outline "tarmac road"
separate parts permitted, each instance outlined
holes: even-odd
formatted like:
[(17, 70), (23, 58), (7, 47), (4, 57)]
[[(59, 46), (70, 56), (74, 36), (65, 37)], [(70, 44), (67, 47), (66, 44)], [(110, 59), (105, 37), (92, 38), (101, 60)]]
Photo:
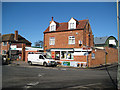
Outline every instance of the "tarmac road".
[(14, 90), (18, 89), (25, 90), (33, 90), (46, 88), (49, 89), (60, 89), (67, 90), (72, 89), (89, 90), (99, 90), (103, 89), (116, 90), (115, 86), (116, 84), (116, 76), (117, 72), (116, 67), (108, 69), (109, 70), (105, 70), (87, 69), (79, 69), (71, 68), (55, 67), (51, 68), (53, 67), (34, 66), (24, 66), (26, 67), (21, 66), (17, 66), (3, 65), (2, 70), (2, 90), (7, 90), (9, 89)]

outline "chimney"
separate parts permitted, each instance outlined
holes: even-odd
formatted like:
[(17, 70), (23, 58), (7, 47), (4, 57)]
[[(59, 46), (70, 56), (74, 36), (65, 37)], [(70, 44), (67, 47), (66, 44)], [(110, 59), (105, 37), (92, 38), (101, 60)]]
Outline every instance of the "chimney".
[(52, 20), (53, 22), (53, 18), (52, 16)]
[(14, 40), (16, 40), (17, 42), (18, 38), (18, 31), (17, 30), (15, 31)]

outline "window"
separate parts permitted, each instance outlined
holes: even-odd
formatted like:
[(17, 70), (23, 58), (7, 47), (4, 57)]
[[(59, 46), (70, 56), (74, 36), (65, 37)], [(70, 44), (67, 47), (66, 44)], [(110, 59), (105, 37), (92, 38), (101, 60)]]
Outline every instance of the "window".
[(69, 36), (69, 44), (75, 44), (75, 37), (73, 36)]
[(7, 42), (3, 42), (3, 46), (7, 46)]
[(43, 59), (45, 58), (41, 55), (40, 54), (39, 59)]
[(92, 53), (92, 59), (95, 59), (95, 55), (96, 54)]
[(73, 52), (71, 51), (61, 51), (61, 59), (70, 59), (68, 60), (72, 59), (73, 61)]
[(55, 45), (55, 37), (50, 37), (49, 41), (49, 45)]
[(6, 50), (4, 50), (3, 49), (2, 54), (6, 54)]
[(52, 25), (51, 27), (51, 31), (55, 31), (55, 25)]
[(74, 23), (70, 23), (70, 29), (74, 29)]
[(28, 54), (34, 54), (34, 52), (28, 52)]

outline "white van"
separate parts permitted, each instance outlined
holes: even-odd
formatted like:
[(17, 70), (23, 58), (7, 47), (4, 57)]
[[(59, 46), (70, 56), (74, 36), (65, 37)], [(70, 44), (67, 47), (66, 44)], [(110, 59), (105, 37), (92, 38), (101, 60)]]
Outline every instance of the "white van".
[(41, 54), (28, 54), (28, 64), (32, 65), (33, 64), (37, 64), (47, 66), (57, 66), (57, 62), (50, 57), (52, 56), (50, 56), (46, 54), (47, 55)]

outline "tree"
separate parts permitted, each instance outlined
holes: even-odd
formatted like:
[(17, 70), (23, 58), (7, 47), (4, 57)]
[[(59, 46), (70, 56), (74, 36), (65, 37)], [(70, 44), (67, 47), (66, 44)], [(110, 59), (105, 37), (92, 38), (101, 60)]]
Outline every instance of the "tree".
[(43, 47), (44, 44), (43, 41), (40, 40), (36, 42), (35, 41), (35, 46), (38, 47), (44, 48)]

